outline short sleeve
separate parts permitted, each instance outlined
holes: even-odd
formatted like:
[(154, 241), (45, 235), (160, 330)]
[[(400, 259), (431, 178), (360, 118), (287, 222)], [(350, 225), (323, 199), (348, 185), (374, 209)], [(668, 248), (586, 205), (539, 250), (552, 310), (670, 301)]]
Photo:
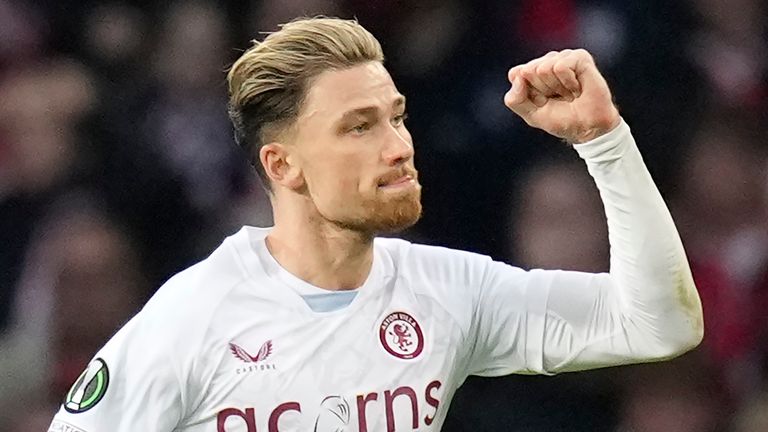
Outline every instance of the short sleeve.
[(100, 350), (66, 395), (59, 412), (55, 416), (49, 432), (69, 431), (96, 432), (123, 432), (146, 431), (169, 432), (175, 429), (182, 417), (182, 387), (178, 378), (176, 360), (161, 346), (157, 346), (154, 342), (160, 340), (150, 324), (142, 321), (140, 313), (128, 323)]

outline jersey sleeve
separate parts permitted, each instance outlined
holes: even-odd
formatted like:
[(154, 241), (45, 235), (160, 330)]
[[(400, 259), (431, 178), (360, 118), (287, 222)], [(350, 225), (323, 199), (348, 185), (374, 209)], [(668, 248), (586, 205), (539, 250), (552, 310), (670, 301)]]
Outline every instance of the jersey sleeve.
[(610, 272), (601, 274), (539, 270), (526, 271), (496, 262), (488, 261), (480, 289), (476, 291), (472, 324), (474, 338), (469, 374), (492, 376), (514, 373), (536, 373), (547, 374), (666, 359), (681, 354), (697, 345), (702, 337), (701, 305), (681, 242), (671, 217), (645, 166), (627, 125), (623, 121), (617, 129), (588, 143), (575, 146), (599, 188), (608, 223), (611, 252)]
[(107, 432), (153, 431), (168, 432), (173, 431), (182, 417), (183, 387), (179, 378), (177, 362), (166, 348), (152, 343), (161, 339), (157, 334), (160, 330), (142, 317), (140, 313), (125, 325), (97, 354), (69, 391), (59, 411), (54, 418), (49, 431), (54, 432)]

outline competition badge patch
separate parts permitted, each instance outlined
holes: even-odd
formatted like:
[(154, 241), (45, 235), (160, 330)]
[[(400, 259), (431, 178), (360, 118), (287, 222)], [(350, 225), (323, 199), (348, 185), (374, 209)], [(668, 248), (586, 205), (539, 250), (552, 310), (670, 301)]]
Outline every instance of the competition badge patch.
[(71, 413), (81, 413), (87, 411), (98, 403), (103, 397), (106, 392), (109, 382), (109, 372), (106, 363), (101, 358), (97, 358), (90, 363), (86, 369), (80, 376), (67, 394), (64, 404), (65, 410)]
[(410, 315), (404, 312), (395, 312), (388, 315), (382, 322), (379, 328), (379, 339), (384, 349), (390, 354), (398, 358), (406, 360), (416, 358), (422, 351), (424, 347), (424, 339), (422, 331), (417, 321)]

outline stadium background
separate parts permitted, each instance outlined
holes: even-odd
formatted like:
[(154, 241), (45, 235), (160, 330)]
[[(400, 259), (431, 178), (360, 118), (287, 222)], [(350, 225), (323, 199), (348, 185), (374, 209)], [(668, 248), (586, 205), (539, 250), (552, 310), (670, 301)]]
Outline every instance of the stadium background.
[(469, 1), (325, 0), (126, 2), (29, 0), (0, 0), (0, 431), (45, 431), (57, 403), (94, 352), (170, 275), (201, 258), (243, 223), (269, 224), (268, 202), (233, 141), (225, 110), (224, 70), (256, 36), (295, 16), (316, 13), (357, 18), (382, 41), (391, 73), (407, 100), (424, 190), (425, 218), (405, 236), (413, 240), (485, 253), (521, 266), (599, 271), (607, 268), (607, 244), (603, 216), (594, 187), (571, 149), (525, 125), (503, 107), (507, 68), (555, 49), (586, 46), (594, 54), (679, 225), (704, 302), (707, 331), (704, 346), (674, 362), (547, 377), (470, 379), (454, 401), (445, 431), (513, 431), (764, 432), (768, 430), (768, 259), (766, 108), (766, 2), (758, 0), (509, 0)]

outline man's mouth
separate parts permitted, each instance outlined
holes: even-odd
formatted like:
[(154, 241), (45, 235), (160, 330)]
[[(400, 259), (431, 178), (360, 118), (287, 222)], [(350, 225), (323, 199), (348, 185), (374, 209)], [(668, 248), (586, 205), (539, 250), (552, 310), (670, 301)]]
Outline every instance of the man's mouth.
[(415, 186), (417, 183), (416, 179), (411, 174), (407, 174), (391, 180), (384, 180), (379, 183), (379, 188), (384, 189), (396, 189)]

